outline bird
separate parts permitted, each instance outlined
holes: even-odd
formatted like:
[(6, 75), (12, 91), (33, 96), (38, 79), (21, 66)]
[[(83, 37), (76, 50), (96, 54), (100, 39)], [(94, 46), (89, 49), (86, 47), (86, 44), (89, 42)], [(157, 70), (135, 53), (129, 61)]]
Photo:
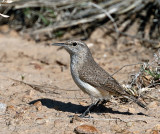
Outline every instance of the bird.
[(70, 56), (70, 69), (72, 77), (77, 86), (85, 93), (86, 93), (91, 97), (92, 103), (85, 111), (86, 112), (82, 113), (81, 117), (85, 117), (90, 111), (93, 107), (98, 105), (101, 102), (108, 100), (113, 96), (118, 96), (126, 98), (136, 103), (143, 108), (147, 109), (146, 105), (139, 101), (135, 96), (131, 95), (127, 92), (124, 89), (112, 76), (101, 67), (97, 64), (92, 56), (91, 52), (87, 45), (84, 42), (80, 41), (70, 40), (63, 43), (53, 43), (52, 45), (56, 46), (60, 46), (66, 50), (69, 54)]

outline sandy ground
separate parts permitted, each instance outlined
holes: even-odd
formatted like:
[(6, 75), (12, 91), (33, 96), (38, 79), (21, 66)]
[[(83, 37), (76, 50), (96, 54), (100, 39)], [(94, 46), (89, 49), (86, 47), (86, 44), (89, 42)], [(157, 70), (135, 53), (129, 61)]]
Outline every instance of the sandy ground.
[[(29, 41), (21, 37), (15, 31), (11, 31), (5, 34), (0, 34), (0, 129), (0, 133), (3, 134), (56, 134), (75, 134), (74, 130), (77, 126), (84, 125), (91, 125), (95, 127), (99, 133), (107, 134), (122, 133), (146, 134), (147, 133), (158, 134), (160, 127), (160, 104), (156, 101), (148, 102), (149, 110), (147, 111), (139, 107), (133, 103), (124, 104), (115, 102), (110, 102), (106, 103), (105, 107), (99, 107), (90, 113), (90, 118), (83, 118), (83, 119), (76, 117), (75, 115), (80, 115), (80, 111), (84, 110), (91, 102), (89, 97), (85, 94), (76, 86), (71, 77), (69, 67), (69, 61), (70, 61), (68, 53), (64, 49), (58, 50), (58, 47), (50, 46), (45, 42), (37, 43), (31, 40)], [(152, 59), (154, 54), (153, 50), (148, 49), (137, 43), (132, 43), (125, 45), (120, 43), (116, 46), (111, 46), (107, 44), (107, 39), (99, 37), (98, 41), (93, 37), (96, 36), (96, 30), (89, 40), (85, 42), (90, 46), (90, 48), (96, 61), (106, 70), (111, 74), (124, 65), (146, 61)], [(134, 66), (130, 67), (126, 67), (114, 76), (121, 84), (126, 82), (128, 79), (130, 74), (135, 72), (138, 68), (138, 66)], [(160, 96), (160, 91), (157, 89), (151, 91), (159, 96)], [(31, 86), (26, 84), (18, 81), (22, 81), (33, 85)], [(74, 120), (70, 117), (74, 116)], [(97, 29), (97, 35), (99, 35), (98, 31)], [(58, 41), (52, 41), (57, 43)]]

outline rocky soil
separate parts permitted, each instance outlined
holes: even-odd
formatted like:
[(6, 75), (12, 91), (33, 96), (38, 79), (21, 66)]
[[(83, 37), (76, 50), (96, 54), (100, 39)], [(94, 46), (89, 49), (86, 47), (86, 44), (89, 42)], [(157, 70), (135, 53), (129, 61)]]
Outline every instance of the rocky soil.
[[(147, 102), (149, 109), (147, 111), (139, 107), (135, 104), (131, 102), (126, 104), (120, 103), (117, 101), (113, 101), (106, 103), (104, 107), (98, 107), (90, 113), (88, 118), (79, 118), (80, 112), (86, 108), (91, 102), (90, 98), (77, 87), (73, 81), (70, 74), (69, 65), (70, 58), (67, 52), (61, 48), (59, 51), (58, 47), (48, 45), (48, 43), (59, 42), (58, 40), (53, 40), (50, 42), (43, 42), (37, 43), (24, 37), (19, 36), (16, 32), (8, 29), (6, 25), (0, 28), (1, 33), (0, 36), (0, 129), (0, 134), (7, 134), (61, 134), (88, 133), (101, 133), (106, 134), (121, 133), (126, 134), (130, 133), (137, 134), (158, 134), (160, 131), (160, 102), (156, 101)], [(125, 44), (120, 43), (114, 46), (109, 45), (107, 39), (103, 37), (96, 38), (96, 36), (100, 35), (98, 28), (86, 43), (90, 48), (96, 61), (107, 71), (111, 74), (125, 65), (147, 61), (152, 59), (155, 51), (144, 47), (139, 43), (135, 41), (131, 43)], [(122, 84), (125, 83), (129, 78), (130, 74), (134, 73), (138, 70), (139, 66), (126, 67), (113, 76)], [(153, 89), (151, 93), (160, 96), (160, 89)]]

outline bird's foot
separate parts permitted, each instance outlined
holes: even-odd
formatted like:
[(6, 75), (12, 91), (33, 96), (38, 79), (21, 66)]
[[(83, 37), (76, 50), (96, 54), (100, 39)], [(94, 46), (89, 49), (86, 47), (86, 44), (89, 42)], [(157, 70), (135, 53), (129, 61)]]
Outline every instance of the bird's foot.
[(109, 101), (107, 100), (102, 100), (99, 104), (99, 105), (103, 105)]
[(81, 118), (85, 117), (89, 112), (90, 114), (90, 111), (94, 109), (98, 104), (99, 106), (99, 102), (102, 100), (97, 100), (97, 101), (91, 104), (83, 113), (83, 114), (80, 115)]

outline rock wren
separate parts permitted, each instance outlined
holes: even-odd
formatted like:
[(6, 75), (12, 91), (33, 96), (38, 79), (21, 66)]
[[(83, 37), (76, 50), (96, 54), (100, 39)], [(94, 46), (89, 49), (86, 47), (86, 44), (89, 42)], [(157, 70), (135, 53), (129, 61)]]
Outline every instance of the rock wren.
[(70, 55), (71, 60), (70, 63), (70, 68), (72, 77), (74, 81), (81, 90), (86, 93), (90, 96), (93, 102), (81, 116), (84, 117), (89, 111), (92, 108), (100, 102), (104, 100), (108, 100), (112, 95), (115, 96), (121, 96), (126, 98), (132, 100), (140, 106), (144, 108), (146, 108), (147, 107), (136, 98), (127, 93), (118, 82), (95, 62), (89, 49), (86, 44), (80, 41), (69, 41), (65, 43), (57, 43), (51, 44), (57, 46), (61, 46), (65, 48), (66, 50)]

